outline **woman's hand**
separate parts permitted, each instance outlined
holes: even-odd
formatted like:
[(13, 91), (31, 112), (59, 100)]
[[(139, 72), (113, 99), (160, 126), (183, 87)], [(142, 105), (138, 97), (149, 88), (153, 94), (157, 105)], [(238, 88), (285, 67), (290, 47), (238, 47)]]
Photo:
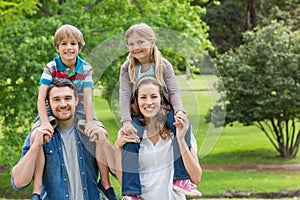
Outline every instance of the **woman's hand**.
[(139, 143), (140, 142), (140, 138), (135, 134), (128, 134), (126, 133), (121, 129), (119, 133), (119, 136), (117, 140), (116, 141), (114, 146), (117, 148), (121, 149), (123, 146), (124, 145), (129, 142), (135, 143)]
[(185, 136), (189, 127), (189, 122), (187, 116), (182, 112), (178, 112), (175, 116), (175, 121), (174, 125), (176, 126), (176, 136), (178, 140), (183, 140), (183, 141), (185, 140)]

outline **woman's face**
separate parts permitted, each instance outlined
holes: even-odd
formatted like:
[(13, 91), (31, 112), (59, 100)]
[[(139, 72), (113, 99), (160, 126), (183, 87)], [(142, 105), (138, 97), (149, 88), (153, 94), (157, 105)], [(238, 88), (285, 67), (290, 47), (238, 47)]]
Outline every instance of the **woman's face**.
[(150, 62), (150, 58), (151, 48), (153, 48), (153, 42), (147, 40), (135, 33), (134, 33), (128, 37), (127, 41), (127, 45), (130, 52), (132, 56), (138, 60), (141, 64), (148, 63)]
[(141, 85), (138, 90), (138, 106), (141, 112), (144, 116), (144, 117), (149, 118), (153, 117), (157, 115), (160, 109), (161, 105), (161, 96), (159, 86), (151, 84), (146, 84), (148, 85)]

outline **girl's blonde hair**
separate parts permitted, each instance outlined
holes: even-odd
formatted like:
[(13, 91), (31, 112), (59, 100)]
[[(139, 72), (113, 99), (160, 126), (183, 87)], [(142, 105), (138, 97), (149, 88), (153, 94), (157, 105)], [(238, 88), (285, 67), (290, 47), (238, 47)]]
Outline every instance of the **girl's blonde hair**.
[[(146, 40), (154, 42), (154, 46), (151, 48), (150, 53), (150, 59), (152, 63), (155, 63), (155, 74), (156, 78), (160, 85), (164, 85), (163, 76), (162, 53), (161, 55), (161, 53), (158, 49), (155, 43), (156, 41), (155, 34), (151, 27), (149, 26), (145, 23), (141, 23), (133, 25), (127, 30), (125, 37), (127, 45), (128, 43), (128, 39), (131, 35), (135, 33)], [(130, 80), (132, 83), (136, 84), (138, 79), (137, 78), (138, 71), (137, 67), (139, 64), (138, 60), (131, 55), (131, 53), (130, 52), (127, 58), (129, 61), (129, 69), (128, 69)]]
[(71, 25), (65, 24), (67, 25), (63, 25), (58, 29), (57, 30), (54, 36), (54, 43), (55, 47), (58, 47), (62, 40), (66, 38), (73, 38), (77, 41), (79, 46), (79, 50), (81, 50), (85, 44), (85, 42), (83, 36), (83, 35), (79, 29)]
[[(133, 104), (132, 102), (131, 107), (131, 111), (132, 115), (138, 118), (140, 122), (142, 122), (146, 127), (150, 122), (154, 122), (155, 124), (156, 131), (158, 131), (161, 138), (165, 139), (171, 136), (170, 130), (167, 128), (166, 123), (166, 119), (168, 114), (169, 114), (171, 107), (170, 103), (164, 98), (163, 92), (163, 88), (154, 77), (143, 77), (143, 78), (139, 80), (137, 84), (137, 88), (135, 92)], [(138, 105), (138, 96), (139, 88), (144, 85), (154, 85), (158, 87), (159, 89), (161, 100), (161, 106), (160, 110), (156, 116), (156, 117), (149, 119), (150, 118), (145, 118), (144, 116), (141, 112)]]

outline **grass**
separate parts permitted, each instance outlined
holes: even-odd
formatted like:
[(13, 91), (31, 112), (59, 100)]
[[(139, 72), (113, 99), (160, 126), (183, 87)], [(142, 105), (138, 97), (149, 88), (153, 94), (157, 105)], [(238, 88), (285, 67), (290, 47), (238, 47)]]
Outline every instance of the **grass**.
[[(193, 126), (193, 131), (196, 137), (198, 145), (198, 154), (200, 158), (200, 162), (202, 166), (209, 165), (244, 164), (275, 164), (300, 163), (299, 155), (296, 159), (288, 160), (279, 158), (277, 153), (265, 135), (257, 128), (253, 126), (245, 127), (240, 124), (236, 124), (232, 127), (225, 127), (220, 134), (213, 137), (208, 125), (204, 123), (204, 116), (207, 112), (208, 108), (214, 103), (216, 96), (212, 90), (212, 86), (216, 79), (210, 76), (201, 77), (197, 76), (196, 78), (186, 81), (183, 76), (178, 78), (178, 84), (181, 91), (183, 102), (188, 116)], [(252, 193), (271, 193), (283, 190), (300, 190), (300, 175), (289, 175), (265, 173), (235, 172), (203, 171), (202, 181), (197, 188), (203, 193), (204, 198), (223, 194), (227, 192), (246, 191)], [(119, 127), (119, 123), (110, 110), (107, 101), (101, 98), (95, 97), (95, 111), (99, 119), (105, 126), (109, 134), (109, 138), (112, 143), (116, 140)], [(8, 174), (1, 174), (0, 180), (4, 180), (0, 188), (0, 197), (5, 197), (3, 192), (12, 193)], [(113, 185), (119, 196), (121, 191), (120, 187), (115, 179), (111, 178)], [(191, 88), (197, 90), (197, 92), (189, 92)], [(30, 188), (23, 193), (30, 194)], [(19, 196), (15, 195), (16, 199)]]

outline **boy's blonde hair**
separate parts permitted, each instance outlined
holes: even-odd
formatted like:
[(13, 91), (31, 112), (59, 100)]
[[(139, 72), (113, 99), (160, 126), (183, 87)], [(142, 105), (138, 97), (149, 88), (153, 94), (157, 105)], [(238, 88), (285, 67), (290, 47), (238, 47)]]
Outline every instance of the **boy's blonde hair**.
[(56, 48), (64, 38), (71, 38), (75, 39), (78, 43), (79, 47), (79, 50), (81, 50), (85, 44), (85, 42), (83, 36), (83, 35), (79, 29), (71, 25), (65, 24), (67, 25), (63, 25), (58, 29), (57, 30), (54, 36), (54, 44)]
[[(126, 42), (128, 45), (128, 39), (131, 35), (135, 33), (146, 40), (154, 42), (154, 46), (153, 47), (150, 51), (150, 56), (151, 62), (155, 63), (155, 74), (156, 78), (160, 85), (164, 85), (163, 76), (162, 56), (155, 43), (156, 40), (154, 31), (151, 28), (151, 27), (144, 23), (140, 23), (138, 24), (132, 25), (127, 31), (125, 37)], [(129, 73), (130, 81), (135, 84), (136, 84), (138, 80), (137, 75), (138, 70), (137, 67), (139, 64), (138, 60), (131, 55), (131, 53), (130, 52), (127, 58), (130, 62), (128, 71)]]

